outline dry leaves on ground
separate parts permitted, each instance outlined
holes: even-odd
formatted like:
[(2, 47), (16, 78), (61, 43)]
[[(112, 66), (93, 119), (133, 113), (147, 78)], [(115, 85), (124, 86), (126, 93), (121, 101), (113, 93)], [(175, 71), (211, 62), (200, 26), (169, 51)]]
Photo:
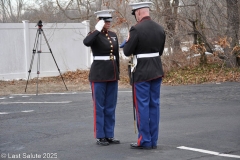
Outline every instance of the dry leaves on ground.
[[(68, 90), (66, 90), (65, 86), (61, 77), (62, 76), (52, 77), (48, 77), (40, 78), (38, 82), (36, 78), (29, 81), (26, 92), (25, 93), (26, 84), (26, 80), (1, 81), (0, 82), (0, 95), (19, 94), (35, 94), (38, 90), (38, 93), (66, 92), (90, 91), (90, 85), (88, 79), (89, 70), (77, 70), (75, 71), (70, 71), (62, 74), (63, 78)], [(226, 68), (220, 63), (211, 63), (204, 66), (194, 66), (190, 67), (180, 68), (166, 72), (163, 81), (163, 85), (179, 85), (194, 84), (224, 82), (229, 81), (240, 82), (240, 68)], [(125, 63), (121, 65), (120, 71), (121, 71), (120, 75), (119, 88), (132, 88), (129, 84), (129, 80), (127, 68), (127, 62), (123, 62)]]

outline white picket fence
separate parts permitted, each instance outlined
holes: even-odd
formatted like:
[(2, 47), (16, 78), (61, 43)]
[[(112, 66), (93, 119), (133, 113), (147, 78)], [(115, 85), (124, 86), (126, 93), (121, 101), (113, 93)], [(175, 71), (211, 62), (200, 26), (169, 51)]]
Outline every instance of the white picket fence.
[[(57, 65), (62, 73), (69, 71), (74, 71), (78, 69), (89, 69), (92, 61), (92, 57), (90, 53), (90, 48), (83, 45), (83, 40), (89, 31), (89, 21), (85, 21), (81, 23), (43, 23), (42, 29), (46, 36), (46, 41), (43, 35), (38, 32), (38, 26), (36, 26), (36, 23), (30, 23), (26, 20), (24, 20), (23, 23), (0, 23), (0, 80), (27, 79), (29, 72), (28, 72), (31, 67), (30, 79), (37, 76), (37, 70), (41, 71), (40, 72), (39, 77), (55, 76), (60, 74), (58, 70)], [(36, 49), (36, 54), (33, 53), (33, 49)], [(51, 48), (54, 58), (50, 52)], [(39, 62), (39, 67), (37, 67), (37, 62)], [(49, 43), (50, 48), (48, 47), (47, 42)], [(55, 57), (56, 62), (57, 63), (53, 62)]]

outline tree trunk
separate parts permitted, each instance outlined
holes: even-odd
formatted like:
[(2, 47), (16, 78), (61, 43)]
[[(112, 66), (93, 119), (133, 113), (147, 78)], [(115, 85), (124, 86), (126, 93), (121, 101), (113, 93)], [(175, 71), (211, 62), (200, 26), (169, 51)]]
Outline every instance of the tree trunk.
[(102, 0), (97, 0), (96, 3), (96, 7), (97, 11), (100, 11), (102, 7)]
[(227, 34), (228, 38), (231, 38), (230, 45), (230, 47), (225, 49), (225, 54), (227, 55), (228, 59), (226, 59), (226, 63), (227, 67), (236, 67), (237, 63), (237, 58), (235, 55), (231, 54), (232, 50), (234, 46), (239, 45), (238, 39), (239, 23), (238, 7), (237, 2), (238, 4), (238, 0), (226, 0), (227, 6), (227, 10), (228, 22), (226, 36)]
[(167, 33), (168, 41), (169, 39), (170, 46), (173, 50), (173, 53), (179, 53), (181, 50), (179, 37), (176, 34), (176, 21), (178, 13), (179, 0), (173, 0), (172, 5), (172, 7), (170, 1), (171, 0), (164, 0), (164, 5), (166, 16), (165, 15), (165, 20), (167, 27), (168, 32)]

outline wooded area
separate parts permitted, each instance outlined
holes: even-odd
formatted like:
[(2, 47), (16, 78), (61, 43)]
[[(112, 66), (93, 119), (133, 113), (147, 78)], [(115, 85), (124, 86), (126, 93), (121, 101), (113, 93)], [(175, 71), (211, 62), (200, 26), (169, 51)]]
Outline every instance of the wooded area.
[[(150, 9), (152, 19), (165, 27), (167, 38), (165, 56), (163, 57), (163, 61), (165, 68), (169, 68), (183, 66), (190, 63), (188, 58), (194, 57), (194, 54), (200, 54), (199, 59), (199, 63), (203, 65), (207, 63), (207, 58), (206, 51), (222, 60), (227, 67), (240, 67), (239, 24), (240, 2), (237, 0), (147, 0), (154, 3)], [(0, 0), (0, 23), (20, 23), (24, 20), (28, 20), (32, 23), (36, 23), (41, 20), (45, 23), (72, 23), (81, 22), (85, 20), (90, 20), (91, 30), (94, 29), (96, 21), (95, 11), (106, 9), (115, 9), (114, 20), (112, 23), (112, 30), (116, 32), (120, 42), (126, 38), (130, 27), (136, 24), (136, 21), (131, 14), (131, 9), (128, 4), (130, 3), (144, 1), (142, 0)]]

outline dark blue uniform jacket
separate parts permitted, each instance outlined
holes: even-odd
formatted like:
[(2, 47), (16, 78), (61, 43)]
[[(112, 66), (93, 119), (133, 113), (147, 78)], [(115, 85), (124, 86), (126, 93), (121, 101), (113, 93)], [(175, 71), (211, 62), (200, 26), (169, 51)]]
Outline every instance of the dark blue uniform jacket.
[(86, 46), (90, 46), (93, 54), (93, 56), (108, 56), (112, 53), (116, 58), (115, 60), (94, 60), (91, 66), (89, 77), (89, 81), (94, 82), (102, 82), (119, 80), (119, 54), (118, 39), (116, 33), (110, 31), (104, 32), (105, 31), (100, 32), (96, 30), (94, 31), (89, 33), (87, 37), (85, 38), (83, 42)]

